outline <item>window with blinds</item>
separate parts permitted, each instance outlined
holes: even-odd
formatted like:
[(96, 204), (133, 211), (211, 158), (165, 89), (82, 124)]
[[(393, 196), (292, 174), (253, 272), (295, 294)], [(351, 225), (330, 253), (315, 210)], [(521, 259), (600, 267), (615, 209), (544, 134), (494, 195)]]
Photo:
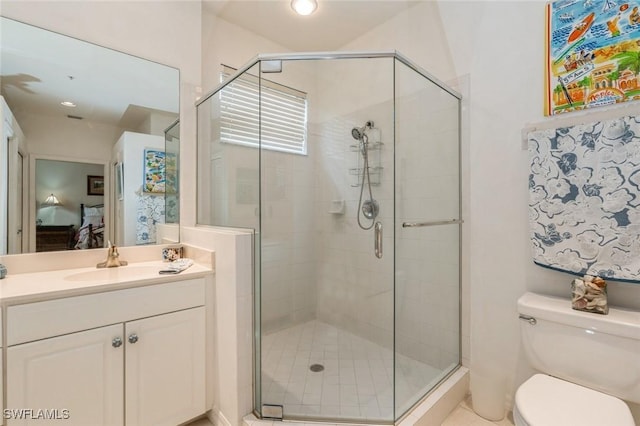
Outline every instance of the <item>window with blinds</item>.
[[(250, 75), (244, 74), (234, 80), (220, 91), (220, 118), (221, 142), (248, 146), (258, 148), (260, 144), (260, 138), (262, 148), (272, 150), (305, 155), (307, 151), (307, 104), (306, 93), (263, 79), (260, 83), (257, 77)], [(224, 80), (232, 73), (225, 69), (220, 77)]]

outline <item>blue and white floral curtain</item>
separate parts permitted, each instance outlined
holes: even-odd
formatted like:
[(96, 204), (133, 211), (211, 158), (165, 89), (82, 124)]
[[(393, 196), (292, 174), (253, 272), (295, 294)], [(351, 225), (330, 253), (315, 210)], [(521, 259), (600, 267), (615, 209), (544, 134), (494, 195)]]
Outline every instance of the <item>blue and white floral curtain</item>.
[(528, 136), (531, 173), (529, 179), (529, 209), (534, 262), (540, 265), (572, 273), (596, 275), (611, 279), (640, 282), (640, 117), (625, 117), (620, 119), (532, 132)]

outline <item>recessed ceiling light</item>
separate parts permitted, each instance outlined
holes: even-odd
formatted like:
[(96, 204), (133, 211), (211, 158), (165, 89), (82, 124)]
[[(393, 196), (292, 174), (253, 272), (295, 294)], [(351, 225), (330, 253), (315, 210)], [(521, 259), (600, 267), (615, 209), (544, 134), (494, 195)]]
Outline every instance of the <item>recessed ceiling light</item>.
[(62, 104), (61, 105), (72, 108), (76, 107), (76, 104), (70, 101), (64, 101), (60, 103)]
[(312, 14), (317, 9), (318, 5), (316, 0), (291, 0), (291, 6), (294, 11), (300, 15), (306, 16)]

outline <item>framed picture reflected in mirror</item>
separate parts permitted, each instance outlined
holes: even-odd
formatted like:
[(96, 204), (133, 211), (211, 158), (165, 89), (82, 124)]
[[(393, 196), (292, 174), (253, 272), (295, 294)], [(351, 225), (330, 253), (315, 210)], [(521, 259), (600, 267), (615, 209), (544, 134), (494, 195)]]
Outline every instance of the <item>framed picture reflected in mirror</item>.
[(104, 195), (104, 176), (87, 175), (87, 195), (91, 195), (102, 196)]

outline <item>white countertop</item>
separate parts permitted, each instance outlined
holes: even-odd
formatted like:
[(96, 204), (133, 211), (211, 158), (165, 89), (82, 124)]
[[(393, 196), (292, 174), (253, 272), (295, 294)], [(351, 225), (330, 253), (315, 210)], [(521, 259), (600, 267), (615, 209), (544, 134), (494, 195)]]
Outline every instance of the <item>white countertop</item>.
[(13, 304), (24, 303), (56, 298), (73, 296), (169, 282), (203, 277), (214, 272), (211, 268), (196, 263), (187, 269), (178, 274), (160, 275), (159, 270), (166, 269), (167, 263), (161, 261), (134, 262), (126, 266), (100, 269), (92, 267), (17, 274), (10, 274), (0, 281), (0, 302)]

